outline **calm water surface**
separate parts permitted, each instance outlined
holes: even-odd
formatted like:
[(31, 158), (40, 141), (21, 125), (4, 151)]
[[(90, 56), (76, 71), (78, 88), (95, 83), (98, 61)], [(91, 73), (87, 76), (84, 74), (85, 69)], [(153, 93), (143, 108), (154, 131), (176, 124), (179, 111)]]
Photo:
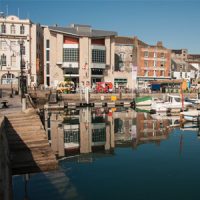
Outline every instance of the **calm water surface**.
[[(54, 200), (71, 199), (83, 199), (88, 200), (99, 199), (127, 199), (146, 200), (193, 199), (198, 199), (199, 195), (200, 179), (200, 141), (198, 138), (198, 131), (195, 129), (181, 129), (177, 126), (179, 119), (175, 117), (166, 119), (155, 115), (153, 117), (146, 113), (137, 113), (133, 110), (119, 109), (105, 109), (91, 109), (69, 110), (63, 112), (45, 113), (45, 125), (47, 133), (53, 149), (59, 159), (59, 170), (54, 172), (33, 174), (24, 176), (13, 176), (14, 200), (31, 199), (31, 200), (48, 199)], [(190, 127), (195, 124), (187, 124)]]

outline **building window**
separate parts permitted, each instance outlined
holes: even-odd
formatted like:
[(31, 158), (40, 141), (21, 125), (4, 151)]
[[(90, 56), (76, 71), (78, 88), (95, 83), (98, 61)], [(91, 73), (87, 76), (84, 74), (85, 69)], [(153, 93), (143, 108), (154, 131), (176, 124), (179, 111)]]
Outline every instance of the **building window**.
[(49, 86), (50, 86), (50, 77), (46, 77), (46, 85)]
[(160, 76), (164, 76), (164, 71), (160, 71)]
[(92, 63), (105, 63), (106, 61), (106, 51), (105, 50), (93, 49), (92, 50)]
[(77, 48), (64, 48), (63, 51), (63, 62), (78, 62), (79, 60), (79, 49)]
[(64, 143), (79, 143), (80, 139), (79, 134), (79, 129), (72, 129), (70, 130), (64, 130)]
[(50, 48), (50, 41), (48, 40), (46, 40), (46, 48)]
[(144, 67), (148, 67), (148, 61), (146, 59), (144, 62)]
[(50, 71), (50, 67), (48, 66), (50, 66), (48, 62), (46, 65), (46, 75), (49, 75)]
[(0, 41), (0, 50), (6, 50), (7, 43), (5, 42), (7, 41)]
[(25, 33), (25, 29), (24, 25), (21, 25), (20, 28), (20, 34), (24, 34)]
[(46, 50), (46, 61), (50, 61), (50, 51), (48, 50)]
[(92, 129), (92, 142), (105, 142), (106, 140), (106, 129), (104, 128), (102, 129)]
[(13, 55), (11, 57), (11, 65), (12, 67), (16, 67), (16, 57), (17, 56)]
[(148, 70), (145, 70), (144, 72), (144, 76), (147, 76), (148, 78)]
[(1, 33), (6, 33), (6, 25), (5, 24), (1, 24)]
[(13, 23), (11, 26), (11, 34), (15, 34), (16, 33), (15, 26)]
[(144, 57), (148, 57), (149, 56), (149, 52), (148, 51), (144, 51)]
[(153, 66), (156, 67), (157, 65), (157, 61), (155, 59), (154, 62)]
[(165, 58), (165, 54), (163, 53), (159, 54), (162, 56), (159, 57), (164, 58)]
[(1, 66), (6, 66), (6, 55), (4, 54), (2, 55), (1, 56)]

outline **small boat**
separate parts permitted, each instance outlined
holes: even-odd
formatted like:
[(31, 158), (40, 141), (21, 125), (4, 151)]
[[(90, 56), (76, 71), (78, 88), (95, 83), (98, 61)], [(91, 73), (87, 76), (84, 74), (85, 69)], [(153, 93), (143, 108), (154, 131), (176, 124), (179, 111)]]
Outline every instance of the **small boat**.
[(195, 122), (196, 121), (197, 122), (199, 117), (200, 120), (200, 111), (196, 110), (188, 110), (190, 111), (181, 112), (180, 115), (183, 115), (184, 120), (189, 121)]
[(136, 97), (135, 100), (135, 106), (150, 106), (152, 103), (152, 97), (150, 96), (146, 96), (142, 97)]
[(166, 112), (170, 110), (177, 110), (181, 111), (181, 108), (182, 110), (184, 106), (184, 109), (189, 108), (187, 107), (194, 105), (190, 102), (189, 102), (184, 101), (183, 103), (180, 96), (170, 95), (168, 95), (168, 101), (162, 102), (158, 102), (156, 101), (152, 102), (151, 109), (157, 112)]

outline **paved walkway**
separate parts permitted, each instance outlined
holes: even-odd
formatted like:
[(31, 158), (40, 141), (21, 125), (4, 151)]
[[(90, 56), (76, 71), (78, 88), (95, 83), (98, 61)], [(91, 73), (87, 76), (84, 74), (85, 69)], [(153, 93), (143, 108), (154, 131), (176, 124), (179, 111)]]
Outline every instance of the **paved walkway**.
[(8, 102), (8, 108), (2, 108), (2, 103), (0, 106), (0, 115), (5, 115), (14, 113), (19, 112), (21, 112), (22, 107), (21, 102), (21, 97), (18, 95), (14, 95), (13, 98), (10, 98), (9, 95), (4, 95), (1, 99), (0, 97), (0, 102), (4, 101), (2, 100), (7, 100)]

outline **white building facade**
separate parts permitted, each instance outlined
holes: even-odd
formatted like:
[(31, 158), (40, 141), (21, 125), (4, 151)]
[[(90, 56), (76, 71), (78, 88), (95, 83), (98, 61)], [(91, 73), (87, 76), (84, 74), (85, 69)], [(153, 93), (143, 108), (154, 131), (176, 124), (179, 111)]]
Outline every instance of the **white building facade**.
[[(37, 83), (37, 59), (42, 62), (42, 54), (38, 52), (39, 48), (37, 50), (38, 44), (42, 39), (42, 31), (41, 34), (41, 39), (37, 39), (39, 38), (38, 30), (42, 30), (39, 25), (34, 24), (28, 19), (20, 19), (16, 16), (5, 16), (1, 15), (0, 18), (0, 82), (1, 85), (5, 85), (9, 84), (18, 85), (19, 83), (19, 78), (22, 72), (21, 67), (23, 70), (23, 76), (26, 77), (26, 84), (30, 86)], [(20, 54), (20, 42), (22, 49)], [(41, 47), (41, 52), (42, 52), (42, 45)]]

